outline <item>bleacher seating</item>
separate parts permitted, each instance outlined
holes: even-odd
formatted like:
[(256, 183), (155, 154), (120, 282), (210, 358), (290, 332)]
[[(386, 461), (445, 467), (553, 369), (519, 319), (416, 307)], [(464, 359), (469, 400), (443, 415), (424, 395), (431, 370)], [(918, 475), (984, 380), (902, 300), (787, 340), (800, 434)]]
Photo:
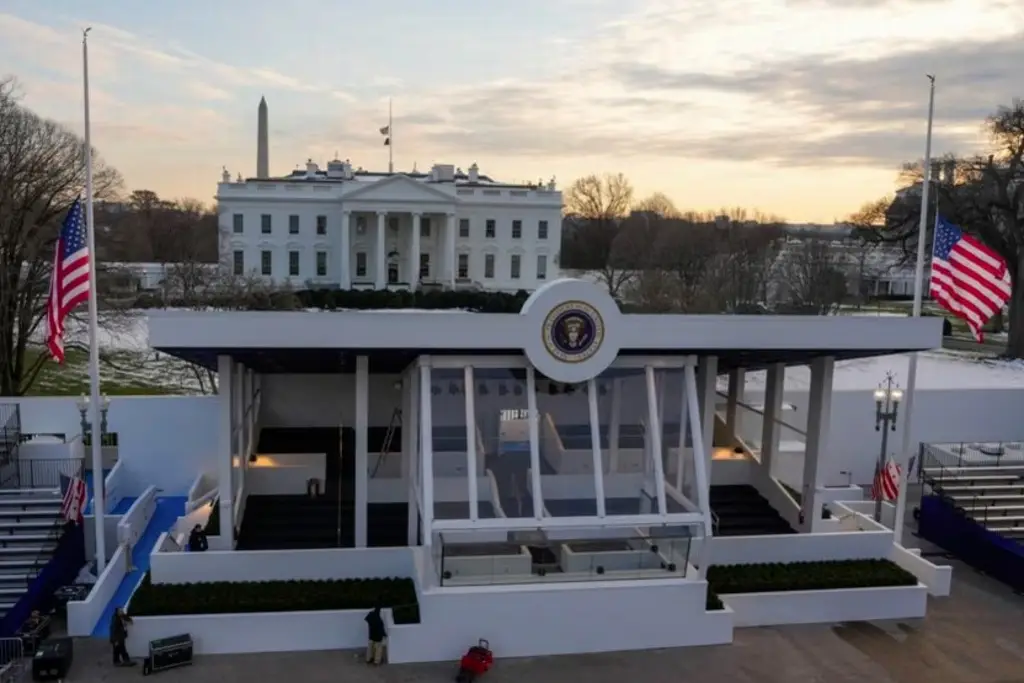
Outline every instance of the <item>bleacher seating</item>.
[(785, 534), (794, 533), (792, 528), (760, 493), (752, 485), (710, 486), (710, 506), (716, 519), (715, 536), (747, 536)]
[(924, 478), (934, 493), (949, 499), (969, 517), (990, 531), (1011, 539), (1024, 540), (1024, 467), (981, 465), (971, 465), (958, 467), (926, 467), (923, 471)]

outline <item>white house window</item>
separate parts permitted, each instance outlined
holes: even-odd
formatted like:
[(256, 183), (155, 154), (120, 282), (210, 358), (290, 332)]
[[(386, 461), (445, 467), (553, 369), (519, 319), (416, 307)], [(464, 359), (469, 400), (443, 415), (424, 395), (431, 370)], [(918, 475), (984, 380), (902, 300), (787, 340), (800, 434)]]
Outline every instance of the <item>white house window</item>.
[(512, 239), (522, 239), (522, 220), (512, 220)]
[(544, 240), (548, 238), (548, 220), (540, 220), (538, 226), (538, 239)]
[(233, 253), (233, 273), (237, 276), (242, 276), (244, 273), (244, 251), (240, 250), (235, 250)]
[(465, 253), (458, 253), (457, 273), (457, 277), (461, 279), (467, 279), (469, 276), (469, 254)]
[(419, 276), (421, 279), (430, 277), (430, 254), (426, 253), (420, 253)]
[(261, 214), (261, 234), (272, 234), (272, 218), (270, 214)]
[(327, 253), (324, 251), (318, 251), (316, 254), (316, 273), (318, 277), (323, 277), (327, 275)]
[(420, 235), (425, 238), (429, 238), (431, 233), (431, 227), (430, 218), (426, 217), (421, 217), (420, 222)]
[(510, 260), (510, 275), (511, 279), (520, 279), (521, 261), (521, 256), (518, 254), (512, 254)]
[(318, 215), (316, 218), (316, 235), (326, 235), (327, 221), (327, 215)]
[(243, 214), (239, 214), (235, 213), (237, 214), (233, 214), (233, 232), (236, 234), (242, 234), (244, 231), (244, 218)]
[(272, 275), (272, 252), (264, 250), (265, 251), (261, 251), (261, 269), (262, 275), (267, 276)]
[(299, 234), (300, 219), (299, 215), (293, 215), (295, 214), (289, 216), (289, 234), (295, 235)]
[(296, 251), (289, 251), (289, 276), (294, 277), (300, 275), (300, 252)]
[(495, 238), (496, 228), (496, 221), (493, 219), (487, 219), (485, 226), (485, 238)]
[(366, 252), (356, 252), (356, 277), (366, 277), (367, 271), (367, 256)]
[(547, 259), (546, 255), (540, 254), (537, 257), (537, 264), (536, 276), (538, 280), (542, 280), (546, 279), (546, 273)]
[(470, 220), (467, 218), (461, 218), (459, 224), (459, 234), (460, 238), (468, 238), (470, 235)]
[(494, 279), (495, 259), (495, 255), (489, 253), (485, 254), (485, 258), (484, 277), (487, 279)]

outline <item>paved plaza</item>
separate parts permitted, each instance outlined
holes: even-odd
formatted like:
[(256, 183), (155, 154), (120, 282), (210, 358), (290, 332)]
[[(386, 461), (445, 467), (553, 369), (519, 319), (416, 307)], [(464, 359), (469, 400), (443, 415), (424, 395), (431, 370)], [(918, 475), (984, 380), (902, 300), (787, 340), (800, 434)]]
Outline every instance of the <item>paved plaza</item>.
[[(510, 660), (499, 659), (486, 679), (489, 683), (585, 681), (589, 683), (620, 683), (627, 681), (678, 683), (721, 681), (736, 683), (848, 682), (899, 683), (1024, 683), (1024, 599), (954, 560), (954, 586), (951, 598), (931, 600), (927, 619), (905, 623), (832, 625), (738, 629), (732, 646)], [(453, 680), (455, 664), (385, 666), (379, 669), (367, 668), (353, 651), (200, 657), (192, 667), (155, 674), (162, 683), (220, 683), (247, 680), (360, 683), (364, 682), (406, 683)], [(138, 680), (140, 669), (114, 670), (108, 664), (108, 649), (103, 642), (83, 640), (76, 643), (76, 661), (69, 682), (93, 683)]]

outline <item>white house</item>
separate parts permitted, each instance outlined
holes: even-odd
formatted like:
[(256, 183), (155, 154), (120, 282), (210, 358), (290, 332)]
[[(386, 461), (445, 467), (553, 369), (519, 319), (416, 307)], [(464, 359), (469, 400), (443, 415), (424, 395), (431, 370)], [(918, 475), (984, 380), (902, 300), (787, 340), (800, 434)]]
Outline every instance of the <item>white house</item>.
[[(218, 188), (221, 262), (237, 275), (254, 274), (275, 282), (303, 286), (348, 288), (407, 289), (423, 284), (507, 290), (532, 290), (555, 277), (561, 232), (562, 196), (553, 183), (524, 185), (498, 182), (481, 173), (475, 163), (465, 172), (449, 164), (435, 164), (429, 172), (372, 172), (354, 168), (349, 161), (331, 160), (323, 170), (310, 159), (304, 168), (284, 177), (268, 177), (265, 152), (260, 151), (257, 178), (232, 180), (226, 169)], [(258, 148), (266, 151), (267, 128), (261, 124)], [(265, 122), (265, 108), (261, 108), (261, 122)]]

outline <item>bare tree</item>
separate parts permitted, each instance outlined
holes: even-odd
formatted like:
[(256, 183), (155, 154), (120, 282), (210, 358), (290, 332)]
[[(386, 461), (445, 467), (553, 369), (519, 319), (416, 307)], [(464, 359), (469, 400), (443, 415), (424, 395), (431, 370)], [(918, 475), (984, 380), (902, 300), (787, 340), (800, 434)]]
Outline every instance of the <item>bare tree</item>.
[(593, 175), (577, 179), (565, 193), (565, 211), (573, 219), (561, 252), (561, 263), (564, 268), (594, 272), (612, 295), (616, 297), (634, 275), (638, 265), (634, 261), (634, 240), (622, 235), (632, 202), (633, 187), (622, 173), (600, 177)]
[(835, 314), (847, 298), (848, 290), (843, 252), (830, 240), (821, 238), (791, 239), (778, 260), (778, 280), (780, 304), (777, 308), (780, 312), (819, 315)]
[(681, 217), (681, 213), (670, 198), (668, 198), (664, 193), (656, 192), (649, 196), (638, 201), (633, 208), (634, 212), (646, 213), (665, 218), (673, 219)]
[[(1024, 358), (1024, 103), (1018, 100), (1009, 106), (1001, 107), (985, 121), (990, 138), (990, 154), (965, 157), (948, 156), (935, 162), (935, 168), (942, 172), (934, 185), (938, 209), (943, 216), (983, 242), (1005, 259), (1013, 288), (1009, 303), (1009, 329), (1006, 356)], [(885, 227), (870, 234), (878, 240), (899, 244), (908, 258), (913, 258), (919, 236), (920, 200), (923, 170), (919, 164), (906, 164), (901, 175), (903, 188), (887, 206)], [(929, 215), (924, 223), (931, 225), (935, 215)]]
[[(22, 395), (30, 389), (48, 357), (45, 352), (32, 352), (31, 341), (41, 330), (53, 258), (53, 250), (60, 223), (85, 186), (84, 141), (58, 123), (41, 118), (20, 104), (14, 81), (0, 81), (0, 395)], [(121, 185), (120, 176), (94, 153), (94, 193), (97, 198), (111, 197)]]

